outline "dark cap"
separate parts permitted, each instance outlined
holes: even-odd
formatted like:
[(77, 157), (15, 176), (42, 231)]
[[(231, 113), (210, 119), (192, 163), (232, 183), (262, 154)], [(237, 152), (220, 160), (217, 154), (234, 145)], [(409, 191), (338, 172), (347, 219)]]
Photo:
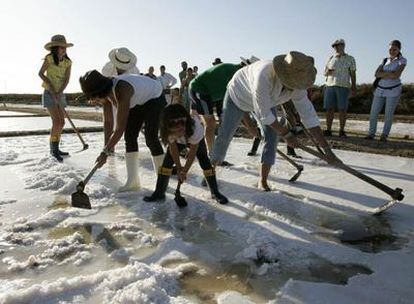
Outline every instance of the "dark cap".
[(113, 84), (112, 79), (104, 76), (96, 70), (92, 70), (85, 73), (85, 75), (81, 76), (79, 79), (80, 84), (83, 94), (75, 100), (85, 100), (90, 99), (96, 97), (105, 97), (101, 95), (107, 91), (111, 88)]
[(222, 62), (220, 58), (215, 58), (214, 62), (212, 62), (212, 66), (213, 65), (221, 64)]

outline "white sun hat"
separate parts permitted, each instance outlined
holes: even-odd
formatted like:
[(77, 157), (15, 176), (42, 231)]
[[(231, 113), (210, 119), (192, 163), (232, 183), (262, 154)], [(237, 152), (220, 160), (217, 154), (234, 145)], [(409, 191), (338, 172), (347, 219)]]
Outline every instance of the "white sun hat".
[(306, 55), (300, 52), (292, 51), (285, 55), (281, 55), (274, 57), (273, 62), (273, 66), (276, 74), (284, 85), (291, 89), (306, 89), (312, 86), (315, 80), (317, 71), (314, 65), (314, 58)]
[(108, 56), (110, 60), (115, 66), (118, 69), (126, 71), (132, 68), (136, 65), (137, 59), (135, 55), (127, 48), (126, 47), (122, 47), (120, 48), (116, 48), (110, 51), (109, 55)]

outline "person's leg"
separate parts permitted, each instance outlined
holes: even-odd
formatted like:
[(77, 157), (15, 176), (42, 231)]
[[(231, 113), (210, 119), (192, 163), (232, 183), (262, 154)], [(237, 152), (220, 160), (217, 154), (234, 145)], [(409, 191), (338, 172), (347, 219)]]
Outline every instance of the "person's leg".
[(54, 157), (59, 161), (63, 161), (63, 159), (60, 154), (59, 151), (59, 145), (60, 135), (62, 127), (61, 114), (58, 106), (57, 105), (53, 105), (46, 108), (52, 120), (52, 126), (50, 134), (50, 154)]
[(138, 143), (138, 136), (144, 120), (142, 106), (137, 106), (129, 110), (127, 125), (125, 131), (124, 136), (126, 151), (125, 157), (127, 173), (127, 180), (124, 186), (120, 187), (118, 191), (120, 192), (131, 191), (136, 190), (140, 188), (140, 183), (138, 171), (139, 160)]
[(339, 135), (342, 137), (346, 137), (345, 131), (345, 127), (347, 116), (347, 112), (349, 100), (349, 88), (338, 87), (336, 88), (337, 92), (337, 96), (339, 115), (340, 128)]
[(158, 134), (159, 130), (159, 125), (160, 117), (163, 107), (163, 103), (158, 98), (153, 100), (149, 101), (145, 104), (145, 138), (147, 147), (150, 149), (152, 157), (154, 169), (156, 176), (161, 165), (164, 157), (164, 151), (160, 142)]
[(271, 191), (270, 187), (269, 187), (267, 182), (269, 173), (271, 168), (275, 162), (275, 156), (277, 144), (278, 137), (274, 129), (267, 125), (263, 126), (264, 134), (264, 144), (262, 154), (261, 163), (260, 182), (259, 187), (264, 189), (266, 191)]
[(218, 132), (212, 151), (210, 151), (210, 157), (212, 162), (220, 164), (224, 161), (225, 157), (227, 151), (231, 141), (239, 125), (243, 115), (245, 113), (237, 107), (231, 99), (227, 92), (224, 98), (223, 117)]
[(326, 125), (327, 127), (325, 132), (323, 133), (327, 136), (331, 136), (332, 135), (331, 130), (334, 117), (335, 102), (336, 98), (335, 93), (335, 89), (332, 87), (325, 87), (324, 96), (324, 107), (326, 111)]
[(395, 97), (387, 97), (386, 100), (385, 109), (384, 126), (383, 131), (381, 136), (385, 141), (388, 136), (391, 130), (393, 120), (393, 116), (400, 99), (400, 95)]
[(383, 97), (378, 96), (374, 95), (372, 102), (370, 113), (369, 124), (369, 130), (367, 138), (368, 139), (374, 138), (376, 133), (378, 116), (383, 107), (385, 102), (385, 98)]
[(216, 121), (214, 115), (201, 115), (202, 120), (205, 127), (205, 138), (208, 148), (209, 151), (211, 151), (213, 147), (215, 136), (216, 125)]
[(64, 95), (62, 94), (59, 106), (60, 125), (59, 135), (58, 146), (58, 151), (60, 155), (65, 156), (70, 155), (68, 154), (70, 153), (61, 151), (59, 147), (60, 144), (61, 134), (65, 124), (65, 118), (64, 107), (66, 107), (66, 99)]
[(201, 140), (199, 144), (196, 156), (198, 160), (199, 164), (203, 171), (205, 178), (210, 190), (213, 199), (215, 199), (218, 203), (223, 204), (227, 204), (228, 200), (225, 196), (220, 193), (218, 189), (218, 185), (216, 176), (215, 171), (211, 164), (210, 160), (208, 156), (207, 149), (204, 140)]
[(144, 196), (144, 201), (151, 202), (161, 200), (165, 198), (165, 194), (167, 189), (170, 177), (172, 173), (173, 164), (174, 164), (172, 157), (168, 148), (164, 158), (161, 166), (158, 172), (157, 178), (156, 187), (155, 191), (149, 196)]
[(221, 123), (223, 110), (223, 100), (220, 100), (215, 102), (216, 113), (219, 121), (219, 125)]

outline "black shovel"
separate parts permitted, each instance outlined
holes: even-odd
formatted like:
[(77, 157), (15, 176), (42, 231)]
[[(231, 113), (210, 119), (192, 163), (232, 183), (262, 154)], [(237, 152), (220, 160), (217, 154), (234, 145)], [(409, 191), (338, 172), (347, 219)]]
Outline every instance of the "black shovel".
[(87, 209), (91, 209), (90, 199), (89, 199), (88, 195), (84, 193), (84, 189), (87, 183), (96, 171), (98, 168), (98, 162), (89, 173), (83, 181), (79, 182), (79, 183), (76, 188), (78, 190), (71, 195), (71, 199), (72, 207)]
[(297, 180), (301, 174), (304, 168), (302, 165), (298, 164), (294, 161), (288, 156), (280, 150), (278, 149), (277, 148), (277, 153), (288, 162), (298, 170), (296, 174), (290, 178), (289, 182), (293, 182)]
[(175, 193), (175, 197), (174, 199), (176, 203), (179, 208), (183, 208), (187, 206), (187, 203), (185, 199), (181, 194), (180, 191), (180, 189), (182, 182), (178, 181), (177, 187)]

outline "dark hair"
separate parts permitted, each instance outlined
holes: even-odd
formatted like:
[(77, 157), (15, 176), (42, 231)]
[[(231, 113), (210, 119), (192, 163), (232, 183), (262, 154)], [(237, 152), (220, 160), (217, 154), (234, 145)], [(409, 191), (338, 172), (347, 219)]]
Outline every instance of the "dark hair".
[(164, 108), (161, 115), (160, 124), (160, 133), (162, 141), (165, 145), (169, 143), (168, 138), (170, 134), (169, 125), (169, 121), (173, 119), (186, 118), (185, 132), (185, 136), (186, 140), (193, 135), (194, 131), (194, 121), (187, 110), (180, 104), (171, 104)]
[[(54, 62), (57, 65), (59, 65), (58, 50), (59, 46), (55, 46), (51, 47), (50, 51), (50, 55), (52, 55)], [(64, 58), (65, 58), (69, 60), (70, 60), (70, 59), (66, 53), (64, 56)]]
[(400, 51), (398, 55), (400, 57), (402, 56), (401, 49), (401, 42), (398, 40), (392, 40), (389, 45), (392, 46), (393, 46), (397, 47)]
[(159, 67), (165, 69), (165, 67), (166, 66), (162, 65)]

